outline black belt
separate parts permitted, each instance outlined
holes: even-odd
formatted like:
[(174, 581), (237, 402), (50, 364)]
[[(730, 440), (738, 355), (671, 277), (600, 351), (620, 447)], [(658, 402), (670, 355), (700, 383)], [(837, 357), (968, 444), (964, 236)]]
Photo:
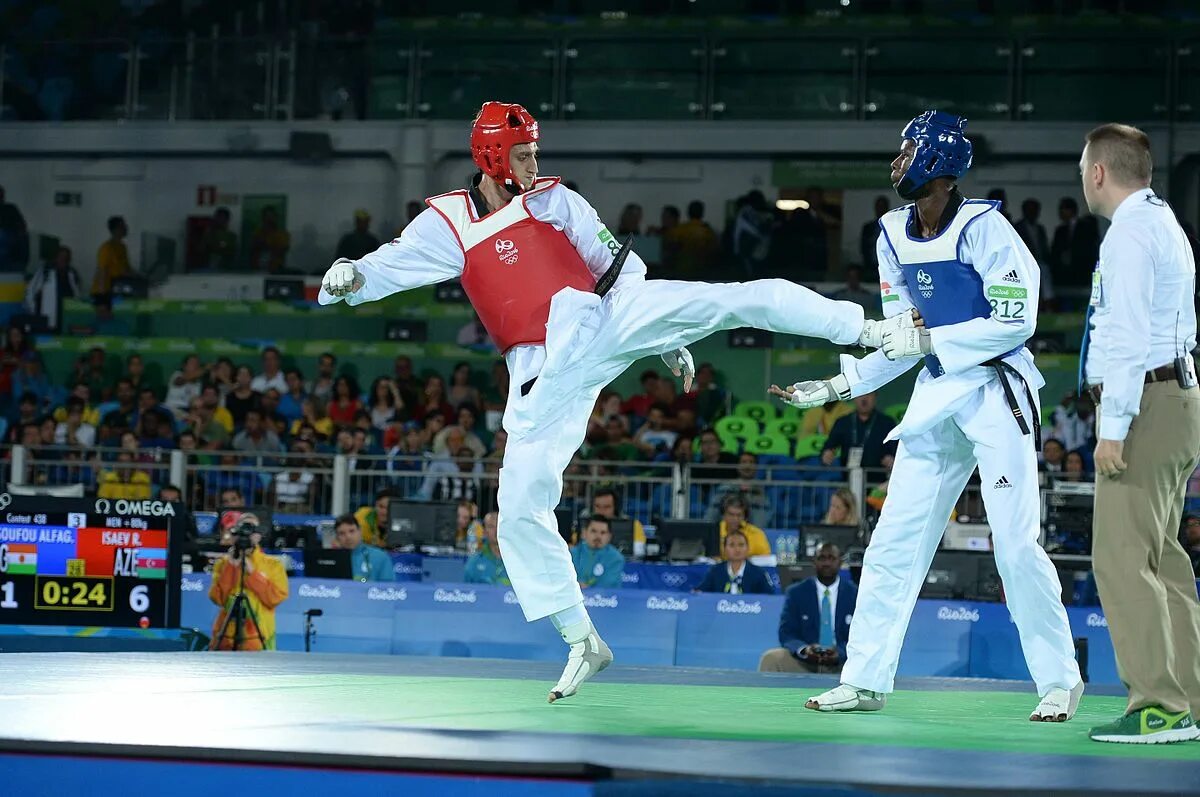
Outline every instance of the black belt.
[(633, 235), (629, 234), (607, 270), (596, 283), (594, 293), (602, 297), (606, 295), (614, 285), (621, 272), (632, 246), (633, 240)]
[[(1031, 411), (1036, 412), (1037, 404), (1028, 383), (1018, 370), (1001, 359), (992, 359), (982, 364), (991, 367), (995, 371), (1003, 390), (1006, 400), (1023, 435), (1030, 435), (1030, 425), (1026, 420), (1024, 414), (1017, 401), (1016, 396), (1006, 375), (1009, 371), (1022, 383)], [(1032, 419), (1035, 449), (1040, 447), (1041, 432), (1040, 417), (1035, 415)]]
[[(1172, 365), (1164, 365), (1146, 372), (1144, 380), (1144, 384), (1150, 384), (1158, 382), (1172, 381), (1176, 379), (1175, 371)], [(1103, 386), (1102, 384), (1086, 387), (1085, 392), (1092, 400), (1095, 405), (1100, 405)]]

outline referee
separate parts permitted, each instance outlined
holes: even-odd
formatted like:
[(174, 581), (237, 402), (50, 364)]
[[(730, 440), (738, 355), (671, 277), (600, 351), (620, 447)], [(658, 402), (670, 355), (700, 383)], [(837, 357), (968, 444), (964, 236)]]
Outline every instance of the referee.
[(1150, 189), (1152, 162), (1148, 137), (1135, 127), (1109, 123), (1088, 133), (1080, 165), (1084, 196), (1092, 213), (1112, 220), (1093, 278), (1079, 377), (1098, 407), (1093, 557), (1095, 573), (1121, 676), (1130, 693), (1125, 716), (1089, 731), (1093, 741), (1127, 743), (1181, 742), (1200, 737), (1192, 712), (1200, 713), (1200, 605), (1190, 560), (1177, 540), (1187, 481), (1200, 455), (1200, 398), (1191, 351), (1196, 344), (1195, 285), (1196, 269), (1191, 248), (1169, 205)]

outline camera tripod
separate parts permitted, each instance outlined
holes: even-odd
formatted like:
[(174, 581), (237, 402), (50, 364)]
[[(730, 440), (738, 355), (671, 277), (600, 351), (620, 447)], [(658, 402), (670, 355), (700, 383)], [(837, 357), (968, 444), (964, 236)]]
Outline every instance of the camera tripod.
[(253, 609), (245, 592), (246, 564), (247, 559), (253, 548), (241, 550), (238, 589), (229, 608), (227, 616), (220, 631), (212, 641), (211, 650), (219, 650), (222, 642), (229, 634), (231, 623), (233, 627), (233, 651), (240, 651), (245, 641), (245, 622), (248, 618), (253, 623), (261, 638), (261, 629)]

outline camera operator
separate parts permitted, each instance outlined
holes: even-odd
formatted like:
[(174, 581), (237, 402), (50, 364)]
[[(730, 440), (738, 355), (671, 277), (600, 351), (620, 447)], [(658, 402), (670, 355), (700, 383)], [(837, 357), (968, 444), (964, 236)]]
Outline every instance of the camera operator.
[(260, 547), (261, 537), (258, 517), (251, 513), (244, 513), (232, 528), (232, 546), (214, 565), (209, 597), (220, 609), (213, 627), (212, 650), (272, 650), (276, 648), (275, 629), (275, 608), (289, 597), (288, 582), (284, 566), (279, 560), (264, 553)]

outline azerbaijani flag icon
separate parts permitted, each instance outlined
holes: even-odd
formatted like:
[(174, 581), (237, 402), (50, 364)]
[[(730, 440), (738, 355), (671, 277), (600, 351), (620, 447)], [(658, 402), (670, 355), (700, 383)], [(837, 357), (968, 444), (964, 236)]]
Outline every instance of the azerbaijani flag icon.
[(139, 578), (165, 579), (167, 567), (167, 553), (165, 549), (159, 548), (155, 549), (138, 549), (136, 556), (136, 567)]
[(37, 543), (10, 543), (5, 546), (7, 550), (3, 560), (6, 566), (1, 569), (10, 574), (36, 575), (37, 571)]

